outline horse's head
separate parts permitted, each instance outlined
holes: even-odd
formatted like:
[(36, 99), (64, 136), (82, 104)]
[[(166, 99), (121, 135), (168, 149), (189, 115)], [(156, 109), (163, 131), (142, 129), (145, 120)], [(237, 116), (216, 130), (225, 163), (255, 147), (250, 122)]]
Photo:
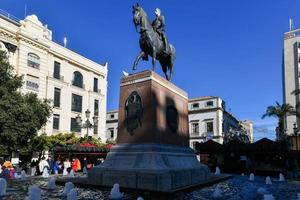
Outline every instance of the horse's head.
[(133, 17), (133, 21), (136, 28), (139, 24), (140, 26), (142, 22), (142, 17), (145, 16), (145, 13), (143, 9), (142, 10), (142, 6), (141, 8), (138, 3), (135, 3), (137, 4), (132, 6), (133, 10), (133, 12), (132, 10), (134, 16)]

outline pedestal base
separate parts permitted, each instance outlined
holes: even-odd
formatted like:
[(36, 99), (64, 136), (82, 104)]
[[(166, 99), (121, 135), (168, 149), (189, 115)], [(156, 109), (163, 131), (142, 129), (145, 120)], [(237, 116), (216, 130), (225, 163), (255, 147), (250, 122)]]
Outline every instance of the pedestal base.
[(181, 147), (173, 145), (151, 144), (118, 144), (111, 149), (104, 163), (93, 168), (93, 169), (88, 175), (89, 180), (98, 184), (109, 186), (113, 186), (114, 183), (119, 183), (121, 187), (150, 190), (155, 191), (168, 191), (173, 190), (207, 181), (210, 175), (209, 169), (198, 161), (192, 149), (185, 147)]

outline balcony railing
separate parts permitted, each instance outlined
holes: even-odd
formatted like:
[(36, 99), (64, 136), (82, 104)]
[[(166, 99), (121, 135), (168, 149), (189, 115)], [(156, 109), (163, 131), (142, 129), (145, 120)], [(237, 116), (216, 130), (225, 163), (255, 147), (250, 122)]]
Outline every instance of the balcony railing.
[(3, 10), (0, 9), (0, 16), (5, 17), (3, 18), (9, 19), (9, 20), (14, 22), (18, 24), (19, 24), (20, 19), (19, 19), (16, 17)]
[(55, 74), (53, 74), (53, 78), (56, 79), (61, 80), (59, 81), (64, 81), (64, 76)]

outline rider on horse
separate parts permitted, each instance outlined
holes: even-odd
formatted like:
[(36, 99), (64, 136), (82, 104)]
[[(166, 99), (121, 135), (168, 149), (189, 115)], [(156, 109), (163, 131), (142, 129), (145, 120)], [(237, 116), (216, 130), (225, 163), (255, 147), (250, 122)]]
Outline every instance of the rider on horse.
[(152, 25), (155, 32), (157, 32), (160, 37), (161, 37), (164, 44), (164, 53), (169, 54), (170, 51), (169, 51), (167, 39), (164, 30), (165, 24), (165, 20), (163, 15), (161, 15), (161, 10), (158, 8), (156, 8), (155, 11), (156, 18), (153, 20)]

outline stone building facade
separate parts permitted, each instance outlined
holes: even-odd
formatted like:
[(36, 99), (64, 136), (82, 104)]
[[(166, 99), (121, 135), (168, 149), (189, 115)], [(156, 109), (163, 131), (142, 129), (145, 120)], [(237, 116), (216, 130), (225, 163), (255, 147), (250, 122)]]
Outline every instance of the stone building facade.
[(115, 141), (117, 137), (118, 129), (118, 110), (111, 110), (113, 111), (108, 111), (106, 115), (106, 137), (108, 141)]
[(201, 143), (211, 139), (219, 143), (223, 144), (224, 135), (231, 129), (238, 129), (240, 125), (238, 120), (230, 113), (225, 110), (225, 102), (221, 98), (212, 96), (201, 97), (197, 98), (189, 99), (188, 110), (189, 108), (189, 125), (190, 147), (194, 148), (197, 142)]
[(47, 25), (43, 25), (39, 20), (36, 15), (27, 16), (24, 20), (18, 20), (0, 12), (0, 49), (6, 51), (9, 57), (9, 61), (14, 68), (16, 73), (24, 76), (24, 84), (22, 88), (22, 93), (31, 92), (36, 93), (39, 98), (44, 98), (51, 99), (54, 107), (53, 112), (46, 125), (40, 132), (49, 135), (61, 132), (74, 132), (79, 136), (85, 136), (86, 130), (79, 127), (75, 119), (78, 115), (85, 121), (85, 113), (88, 108), (91, 112), (91, 116), (98, 115), (98, 122), (93, 131), (90, 131), (90, 135), (104, 140), (106, 132), (106, 107), (107, 85), (107, 63), (103, 65), (95, 62), (84, 57), (57, 43), (52, 40), (52, 31), (48, 29)]

